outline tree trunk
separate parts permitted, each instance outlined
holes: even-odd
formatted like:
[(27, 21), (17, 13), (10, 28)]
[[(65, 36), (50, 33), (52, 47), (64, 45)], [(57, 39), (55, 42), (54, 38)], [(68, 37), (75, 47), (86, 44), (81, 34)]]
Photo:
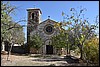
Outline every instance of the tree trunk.
[(13, 44), (12, 42), (10, 49), (9, 47), (9, 49), (8, 53), (7, 60), (9, 60), (9, 56), (10, 56)]
[(3, 41), (2, 44), (2, 51), (5, 51), (5, 45)]
[(81, 54), (80, 59), (83, 59), (83, 44), (82, 46), (81, 44), (80, 49)]
[(68, 51), (68, 43), (67, 46), (67, 56), (69, 52)]
[(69, 56), (70, 54), (70, 47), (69, 49)]

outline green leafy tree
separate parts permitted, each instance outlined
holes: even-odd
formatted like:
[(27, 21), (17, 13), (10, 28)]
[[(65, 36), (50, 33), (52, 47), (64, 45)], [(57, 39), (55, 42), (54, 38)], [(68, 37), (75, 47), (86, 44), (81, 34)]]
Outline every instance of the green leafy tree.
[[(22, 29), (22, 26), (17, 23), (21, 22), (25, 20), (21, 20), (17, 22), (14, 22), (11, 16), (11, 14), (14, 14), (14, 10), (17, 8), (12, 6), (8, 3), (10, 2), (4, 3), (2, 0), (1, 2), (1, 42), (6, 41), (4, 40), (8, 40), (10, 42), (13, 36), (11, 36), (15, 33), (16, 33), (18, 32), (14, 32), (12, 31), (16, 31), (15, 27), (16, 28), (18, 28), (17, 31), (18, 29)], [(13, 39), (14, 39), (14, 38), (13, 37)]]
[(15, 39), (15, 43), (22, 45), (24, 44), (25, 39), (24, 35), (25, 35), (23, 31), (23, 27), (21, 25), (17, 24), (16, 26), (20, 27), (21, 28), (16, 28), (12, 29), (11, 33), (14, 33), (12, 34), (14, 41)]
[(37, 34), (34, 35), (31, 35), (30, 38), (30, 42), (29, 40), (30, 47), (32, 47), (37, 50), (37, 54), (39, 50), (42, 45), (42, 41), (41, 37)]
[[(18, 37), (20, 40), (22, 36), (23, 39), (19, 41), (23, 42), (24, 40), (23, 35), (24, 37), (24, 35), (22, 31), (23, 30), (21, 25), (17, 24), (20, 22), (24, 21), (26, 20), (21, 20), (17, 22), (15, 22), (13, 21), (13, 17), (10, 15), (12, 14), (16, 13), (14, 12), (16, 8), (17, 9), (15, 6), (10, 5), (10, 3), (9, 2), (5, 2), (1, 1), (1, 45), (2, 43), (2, 42), (7, 41), (10, 43), (14, 43), (10, 45), (11, 47), (9, 51), (8, 58), (10, 53), (10, 52), (12, 48), (12, 46), (15, 42), (19, 42), (17, 41)], [(21, 34), (20, 37), (17, 35), (20, 31)], [(19, 30), (19, 31), (18, 32), (18, 30)]]
[(94, 37), (92, 38), (91, 39), (86, 41), (83, 49), (84, 49), (84, 52), (85, 60), (89, 61), (86, 63), (91, 63), (89, 62), (99, 64), (99, 39), (96, 37)]
[[(76, 45), (80, 48), (81, 56), (80, 58), (83, 59), (83, 46), (85, 41), (89, 39), (95, 34), (95, 30), (96, 30), (98, 26), (98, 21), (99, 23), (98, 19), (98, 15), (96, 18), (95, 24), (93, 25), (90, 24), (87, 17), (86, 19), (84, 16), (86, 14), (82, 13), (88, 9), (84, 8), (81, 8), (79, 11), (79, 13), (75, 8), (71, 8), (70, 10), (72, 14), (71, 15), (67, 15), (63, 12), (64, 21), (60, 23), (62, 23), (61, 26), (63, 27), (67, 27), (65, 28), (69, 29), (71, 35), (74, 39), (74, 45)], [(71, 40), (71, 38), (67, 38), (69, 39), (70, 42)]]
[(62, 32), (61, 31), (58, 35), (54, 36), (53, 36), (51, 40), (52, 40), (52, 45), (58, 50), (58, 54), (61, 54), (61, 52), (60, 52), (62, 48), (66, 47), (66, 40), (65, 42), (66, 38), (65, 40), (65, 34)]

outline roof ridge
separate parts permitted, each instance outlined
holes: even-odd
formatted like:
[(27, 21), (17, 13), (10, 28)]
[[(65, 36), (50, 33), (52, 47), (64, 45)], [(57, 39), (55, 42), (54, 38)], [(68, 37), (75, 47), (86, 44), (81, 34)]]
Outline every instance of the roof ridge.
[(51, 19), (47, 19), (43, 21), (39, 24), (41, 24), (43, 22), (44, 22), (48, 20), (55, 22), (58, 22)]

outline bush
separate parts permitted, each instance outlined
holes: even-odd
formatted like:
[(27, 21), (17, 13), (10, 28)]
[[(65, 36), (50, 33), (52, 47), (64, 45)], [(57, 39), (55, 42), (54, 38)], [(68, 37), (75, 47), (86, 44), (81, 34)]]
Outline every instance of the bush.
[(86, 41), (83, 49), (84, 49), (84, 54), (85, 60), (87, 60), (93, 63), (99, 63), (99, 39), (95, 38), (90, 39), (92, 40), (88, 40)]

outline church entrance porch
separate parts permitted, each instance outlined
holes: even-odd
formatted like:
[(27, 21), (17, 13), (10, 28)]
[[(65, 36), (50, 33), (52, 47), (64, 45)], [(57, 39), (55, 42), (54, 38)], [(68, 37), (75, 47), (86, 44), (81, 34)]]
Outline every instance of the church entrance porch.
[(53, 54), (53, 46), (51, 45), (46, 45), (46, 54)]
[(42, 51), (43, 54), (48, 54), (46, 55), (50, 54), (51, 55), (56, 53), (56, 51), (53, 45), (52, 46), (52, 41), (49, 39), (48, 39), (44, 41), (44, 44), (42, 48), (43, 53)]

